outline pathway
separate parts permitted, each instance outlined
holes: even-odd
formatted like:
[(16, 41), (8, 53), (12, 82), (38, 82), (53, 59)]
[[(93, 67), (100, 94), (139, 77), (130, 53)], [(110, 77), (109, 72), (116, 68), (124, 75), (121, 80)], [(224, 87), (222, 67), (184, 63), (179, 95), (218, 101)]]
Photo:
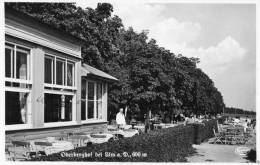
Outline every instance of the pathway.
[(235, 162), (243, 163), (250, 162), (242, 157), (244, 156), (241, 156), (235, 152), (236, 148), (240, 146), (236, 145), (228, 145), (214, 144), (210, 144), (206, 142), (199, 145), (193, 145), (197, 152), (192, 156), (187, 158), (188, 162)]

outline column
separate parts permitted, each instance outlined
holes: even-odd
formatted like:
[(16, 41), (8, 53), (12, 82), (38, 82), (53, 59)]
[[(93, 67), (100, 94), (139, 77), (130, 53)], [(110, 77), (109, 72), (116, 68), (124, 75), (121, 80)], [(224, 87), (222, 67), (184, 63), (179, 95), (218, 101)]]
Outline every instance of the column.
[(31, 97), (32, 105), (31, 113), (32, 117), (32, 125), (34, 128), (37, 127), (43, 127), (44, 121), (44, 52), (41, 47), (36, 47), (36, 48), (32, 50), (32, 93)]

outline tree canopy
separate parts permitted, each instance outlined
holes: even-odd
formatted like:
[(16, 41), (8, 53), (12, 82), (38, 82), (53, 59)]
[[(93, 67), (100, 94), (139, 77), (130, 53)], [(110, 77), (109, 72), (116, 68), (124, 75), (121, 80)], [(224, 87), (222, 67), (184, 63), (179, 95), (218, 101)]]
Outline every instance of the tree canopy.
[(113, 6), (108, 3), (98, 3), (95, 9), (89, 8), (83, 9), (71, 3), (5, 3), (6, 7), (10, 7), (25, 13), (62, 31), (64, 31), (84, 40), (82, 51), (83, 62), (102, 70), (118, 78), (119, 82), (114, 83), (109, 86), (109, 114), (113, 115), (119, 106), (128, 106), (131, 111), (142, 114), (147, 113), (148, 110), (157, 113), (161, 112), (178, 113), (178, 109), (186, 112), (201, 113), (221, 113), (225, 106), (222, 95), (214, 85), (213, 81), (197, 66), (199, 59), (186, 57), (180, 54), (176, 55), (157, 44), (155, 39), (148, 39), (148, 31), (145, 30), (139, 33), (135, 31), (131, 27), (127, 29), (123, 26), (123, 22), (118, 15), (112, 15), (113, 11)]

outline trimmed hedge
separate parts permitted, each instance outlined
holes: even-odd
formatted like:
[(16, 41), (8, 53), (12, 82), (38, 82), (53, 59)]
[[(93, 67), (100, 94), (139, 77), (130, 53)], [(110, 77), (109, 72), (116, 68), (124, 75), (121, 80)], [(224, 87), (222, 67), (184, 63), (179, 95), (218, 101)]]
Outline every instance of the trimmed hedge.
[[(83, 147), (68, 151), (54, 154), (48, 156), (44, 156), (32, 159), (32, 161), (98, 161), (109, 162), (113, 161), (124, 162), (186, 162), (186, 157), (195, 152), (191, 145), (194, 143), (199, 143), (207, 138), (212, 137), (213, 133), (212, 128), (216, 122), (216, 120), (211, 121), (205, 122), (205, 126), (194, 124), (184, 126), (182, 125), (171, 128), (161, 129), (144, 134), (142, 134), (129, 138), (125, 138), (120, 140), (107, 142), (102, 144), (95, 144), (91, 146)], [(70, 157), (68, 156), (64, 157), (64, 153), (72, 155), (75, 153), (86, 154), (92, 153), (92, 156), (88, 156), (84, 157), (80, 156), (75, 156)], [(97, 156), (96, 153), (101, 155)]]
[(256, 150), (251, 149), (247, 154), (246, 157), (246, 159), (251, 161), (252, 162), (256, 162)]
[(217, 133), (218, 129), (217, 124), (217, 119), (212, 119), (214, 120), (207, 121), (203, 121), (203, 122), (198, 124), (198, 123), (189, 124), (192, 125), (194, 128), (194, 133), (196, 133), (192, 136), (194, 136), (194, 144), (199, 144), (208, 139), (214, 137), (213, 127), (216, 131)]

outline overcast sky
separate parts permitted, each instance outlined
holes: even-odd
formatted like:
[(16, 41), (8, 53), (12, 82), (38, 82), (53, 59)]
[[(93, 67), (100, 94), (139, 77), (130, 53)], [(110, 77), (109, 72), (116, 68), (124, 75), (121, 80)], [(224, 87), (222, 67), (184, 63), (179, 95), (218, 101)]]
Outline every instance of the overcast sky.
[[(125, 27), (131, 26), (138, 32), (145, 30), (149, 30), (149, 37), (156, 39), (159, 45), (168, 49), (177, 54), (181, 54), (188, 57), (198, 57), (201, 61), (198, 66), (214, 81), (215, 85), (222, 94), (226, 105), (255, 111), (256, 106), (255, 103), (256, 92), (255, 85), (256, 80), (255, 78), (256, 66), (255, 62), (256, 54), (256, 32), (255, 15), (256, 9), (254, 4), (202, 4), (158, 3), (122, 3), (118, 3), (110, 2), (114, 8), (113, 14), (118, 15), (122, 20)], [(81, 1), (76, 4), (83, 8), (88, 7), (96, 8), (97, 2), (94, 1)]]

